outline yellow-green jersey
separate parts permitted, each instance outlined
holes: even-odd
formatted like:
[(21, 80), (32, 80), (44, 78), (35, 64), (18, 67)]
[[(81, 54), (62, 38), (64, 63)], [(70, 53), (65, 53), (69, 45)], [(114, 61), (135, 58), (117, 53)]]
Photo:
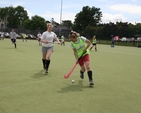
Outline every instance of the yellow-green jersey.
[(65, 37), (63, 36), (61, 36), (61, 41), (64, 42)]
[(93, 39), (92, 43), (95, 44), (97, 43), (96, 39)]
[(25, 33), (23, 36), (24, 39), (27, 37)]
[[(76, 49), (78, 57), (78, 58), (81, 57), (82, 53), (83, 55), (83, 50), (86, 48), (87, 44), (85, 41), (86, 41), (86, 38), (82, 36), (78, 37), (78, 38), (77, 42), (72, 42), (71, 40), (71, 47)], [(90, 52), (88, 48), (87, 51), (83, 56), (86, 54), (90, 54)]]

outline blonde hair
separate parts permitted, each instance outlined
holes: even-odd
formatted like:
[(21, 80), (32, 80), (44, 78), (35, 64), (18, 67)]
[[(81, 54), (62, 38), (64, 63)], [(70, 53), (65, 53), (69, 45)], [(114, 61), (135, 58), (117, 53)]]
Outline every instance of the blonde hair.
[(47, 29), (50, 25), (51, 26), (53, 27), (52, 23), (47, 23)]
[(76, 38), (80, 36), (80, 34), (74, 31), (71, 31), (68, 37), (71, 38)]

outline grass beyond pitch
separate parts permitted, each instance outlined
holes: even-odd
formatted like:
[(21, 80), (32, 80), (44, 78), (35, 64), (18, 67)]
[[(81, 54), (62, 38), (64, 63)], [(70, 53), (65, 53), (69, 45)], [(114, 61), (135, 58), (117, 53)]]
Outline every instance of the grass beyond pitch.
[[(64, 74), (67, 74), (74, 64), (75, 60), (73, 53), (68, 42), (67, 41), (66, 46), (62, 46), (55, 44), (54, 51), (51, 57), (51, 63), (48, 75), (45, 74), (42, 68), (41, 57), (42, 59), (41, 50), (41, 46), (38, 46), (38, 42), (34, 40), (28, 40), (28, 42), (22, 42), (21, 40), (17, 40), (17, 48), (16, 50), (9, 40), (0, 41), (0, 113), (141, 113), (141, 96), (140, 98), (141, 91), (141, 48), (131, 47), (115, 46), (115, 48), (111, 48), (110, 45), (102, 45), (98, 44), (98, 53), (92, 50), (90, 55), (91, 57), (91, 67), (93, 71), (95, 85), (93, 88), (89, 87), (88, 78), (86, 72), (84, 80), (80, 80), (79, 73), (80, 69), (78, 65), (71, 76), (67, 79), (63, 78)], [(71, 80), (75, 80), (75, 82), (71, 84)]]

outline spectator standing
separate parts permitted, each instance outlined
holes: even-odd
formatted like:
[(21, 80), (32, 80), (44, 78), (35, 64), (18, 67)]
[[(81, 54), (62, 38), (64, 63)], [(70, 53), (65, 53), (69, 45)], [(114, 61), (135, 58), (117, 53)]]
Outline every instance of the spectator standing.
[(113, 35), (111, 35), (111, 47), (114, 47), (115, 42), (114, 39)]

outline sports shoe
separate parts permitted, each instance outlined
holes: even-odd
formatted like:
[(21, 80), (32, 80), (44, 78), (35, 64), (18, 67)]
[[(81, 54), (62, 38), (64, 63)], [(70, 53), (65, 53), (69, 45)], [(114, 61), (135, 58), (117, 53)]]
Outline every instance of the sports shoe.
[(48, 73), (48, 69), (45, 69), (45, 73)]
[(92, 81), (91, 79), (89, 80), (90, 86), (93, 85), (94, 85), (93, 79)]
[(80, 78), (83, 79), (84, 79), (84, 75), (82, 71), (80, 69)]

